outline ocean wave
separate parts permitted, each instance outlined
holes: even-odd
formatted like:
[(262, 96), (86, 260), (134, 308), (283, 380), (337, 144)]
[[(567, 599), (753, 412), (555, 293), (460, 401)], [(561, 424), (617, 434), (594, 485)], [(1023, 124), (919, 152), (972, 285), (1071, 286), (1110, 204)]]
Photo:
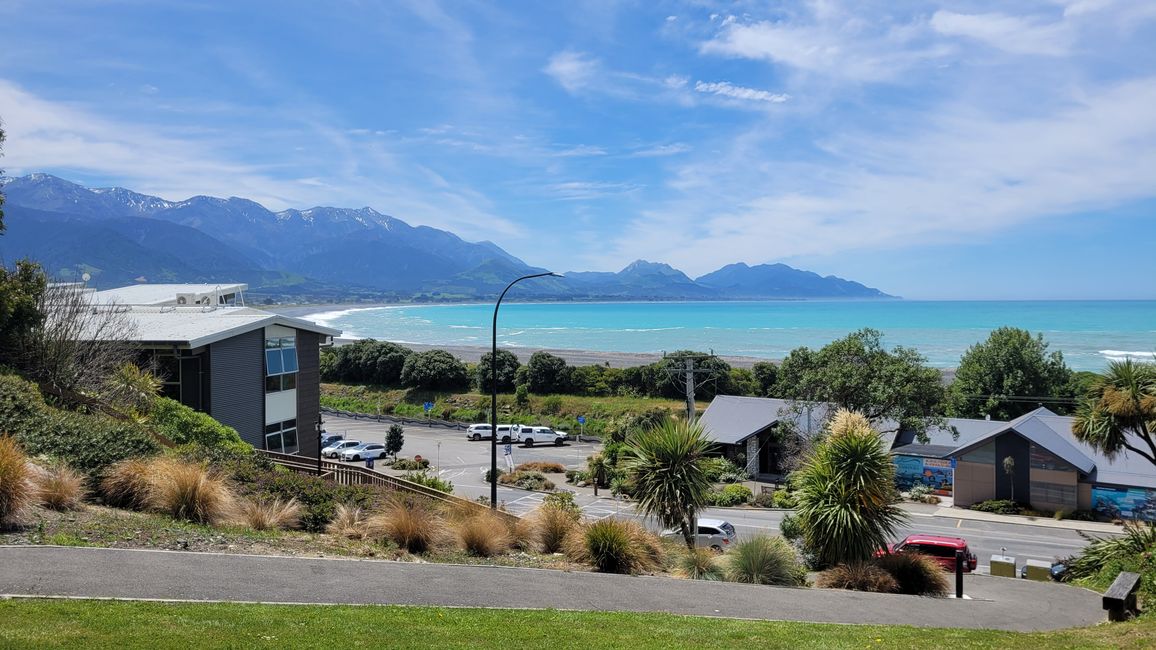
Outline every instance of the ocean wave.
[(663, 328), (627, 328), (617, 331), (628, 332), (646, 332), (669, 331), (674, 331), (686, 329), (683, 327), (665, 327)]
[(1148, 351), (1129, 351), (1107, 350), (1100, 350), (1099, 354), (1113, 361), (1122, 361), (1127, 359), (1156, 360), (1156, 352)]
[(474, 329), (479, 330), (483, 328), (478, 326), (460, 325), (448, 325), (447, 327), (451, 329)]

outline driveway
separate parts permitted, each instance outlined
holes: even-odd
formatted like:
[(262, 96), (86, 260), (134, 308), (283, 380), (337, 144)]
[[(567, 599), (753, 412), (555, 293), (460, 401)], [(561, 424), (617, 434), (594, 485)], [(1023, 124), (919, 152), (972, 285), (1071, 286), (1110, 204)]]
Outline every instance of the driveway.
[(673, 579), (515, 568), (336, 559), (314, 559), (115, 549), (0, 546), (0, 595), (291, 603), (389, 604), (461, 607), (548, 608), (571, 610), (654, 612), (753, 619), (999, 629), (1018, 631), (1047, 630), (1094, 624), (1104, 619), (1099, 594), (1065, 585), (967, 575), (964, 589), (971, 599), (958, 600), (813, 589), (795, 589)]

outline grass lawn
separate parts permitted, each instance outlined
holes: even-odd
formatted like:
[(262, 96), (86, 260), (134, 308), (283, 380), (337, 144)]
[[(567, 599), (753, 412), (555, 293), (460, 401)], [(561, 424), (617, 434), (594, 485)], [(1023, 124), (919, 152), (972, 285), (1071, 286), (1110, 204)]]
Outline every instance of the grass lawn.
[(0, 602), (0, 648), (246, 648), (379, 647), (402, 648), (670, 648), (674, 647), (729, 648), (1032, 648), (1156, 648), (1156, 617), (1129, 623), (1050, 633), (1017, 633), (895, 627), (741, 621), (652, 614), (431, 608), (427, 607), (250, 605), (15, 599)]

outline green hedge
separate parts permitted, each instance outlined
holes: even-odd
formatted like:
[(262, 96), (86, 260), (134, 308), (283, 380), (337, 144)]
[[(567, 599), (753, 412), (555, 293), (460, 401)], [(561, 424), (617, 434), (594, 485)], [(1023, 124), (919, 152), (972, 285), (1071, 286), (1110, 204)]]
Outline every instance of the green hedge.
[(151, 455), (159, 452), (160, 447), (146, 428), (134, 422), (116, 420), (106, 416), (68, 411), (52, 407), (46, 404), (37, 386), (14, 375), (0, 375), (0, 432), (12, 435), (29, 455), (50, 457), (97, 478), (106, 467), (127, 458)]
[(712, 491), (708, 494), (708, 499), (711, 505), (721, 507), (731, 507), (746, 504), (753, 498), (753, 494), (750, 489), (742, 485), (734, 484), (730, 484), (725, 486), (722, 490)]
[(155, 400), (149, 415), (149, 423), (161, 434), (178, 444), (196, 443), (210, 448), (223, 448), (244, 451), (252, 447), (243, 441), (235, 429), (219, 422), (207, 414), (195, 410), (169, 398), (160, 397)]

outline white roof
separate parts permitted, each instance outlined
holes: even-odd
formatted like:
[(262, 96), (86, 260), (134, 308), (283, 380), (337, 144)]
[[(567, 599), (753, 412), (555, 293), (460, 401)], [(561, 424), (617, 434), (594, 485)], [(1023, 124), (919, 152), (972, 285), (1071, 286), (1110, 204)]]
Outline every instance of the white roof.
[(102, 304), (143, 305), (157, 305), (176, 304), (177, 294), (217, 295), (229, 295), (247, 290), (248, 285), (240, 283), (229, 284), (140, 284), (93, 292), (93, 301)]
[(116, 310), (125, 314), (135, 327), (134, 341), (145, 343), (158, 343), (184, 345), (193, 348), (212, 343), (271, 325), (280, 325), (335, 337), (341, 335), (341, 330), (320, 326), (310, 321), (285, 316), (252, 308), (236, 307), (195, 307), (117, 305), (106, 308)]

